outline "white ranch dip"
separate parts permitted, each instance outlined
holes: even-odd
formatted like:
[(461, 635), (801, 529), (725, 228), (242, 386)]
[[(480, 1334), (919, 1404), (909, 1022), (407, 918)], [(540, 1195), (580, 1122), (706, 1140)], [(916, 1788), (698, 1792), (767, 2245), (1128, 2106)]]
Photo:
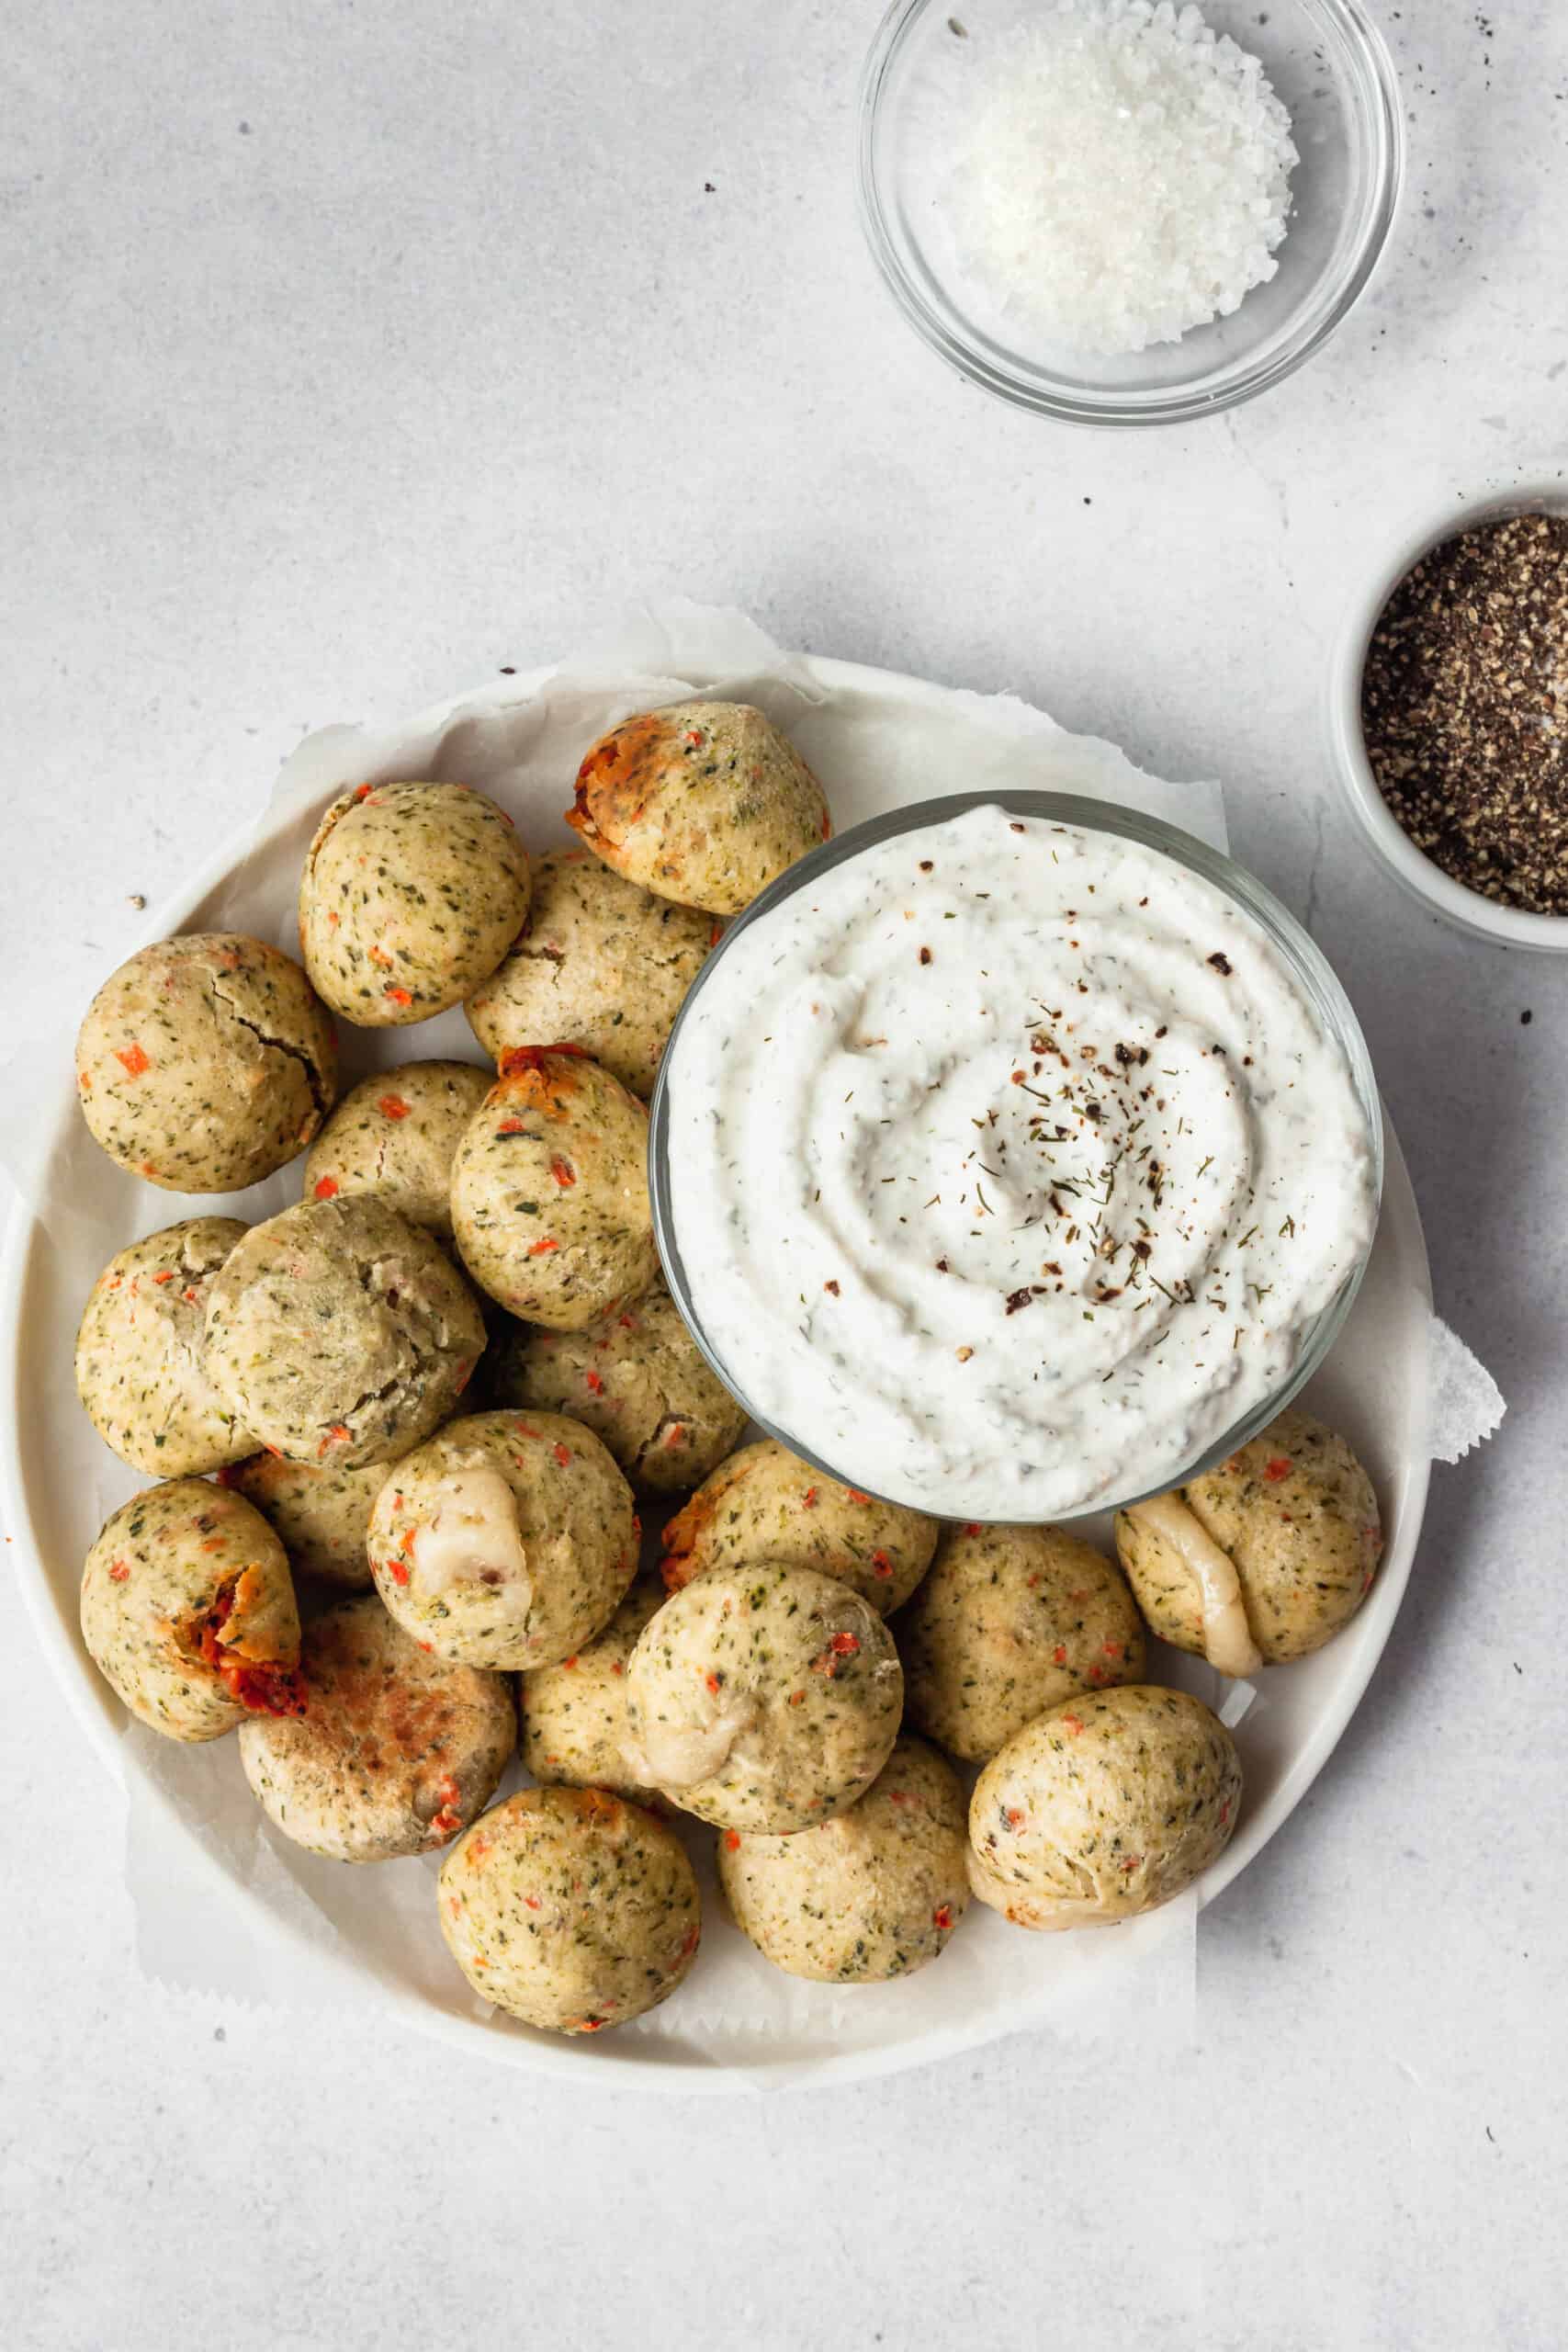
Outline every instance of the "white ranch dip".
[(865, 849), (736, 935), (689, 1008), (666, 1069), (672, 1224), (698, 1322), (757, 1412), (852, 1482), (940, 1515), (1004, 1521), (1058, 1517), (1161, 1485), (1279, 1386), (1297, 1358), (1304, 1331), (1366, 1250), (1375, 1221), (1372, 1149), (1346, 1057), (1255, 920), (1184, 866), (1134, 841), (984, 807)]

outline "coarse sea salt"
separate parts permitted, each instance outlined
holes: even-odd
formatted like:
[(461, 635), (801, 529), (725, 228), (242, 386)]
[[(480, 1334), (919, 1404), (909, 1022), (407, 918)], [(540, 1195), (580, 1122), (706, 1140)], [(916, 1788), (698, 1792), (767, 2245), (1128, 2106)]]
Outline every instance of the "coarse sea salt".
[(961, 266), (998, 307), (1010, 329), (1043, 335), (1088, 354), (1134, 353), (1235, 311), (1249, 290), (1274, 276), (1290, 206), (1290, 175), (1298, 159), (1289, 116), (1256, 57), (1208, 27), (1197, 7), (1139, 0), (1058, 0), (1058, 6), (1007, 30), (974, 55), (969, 106), (941, 199)]

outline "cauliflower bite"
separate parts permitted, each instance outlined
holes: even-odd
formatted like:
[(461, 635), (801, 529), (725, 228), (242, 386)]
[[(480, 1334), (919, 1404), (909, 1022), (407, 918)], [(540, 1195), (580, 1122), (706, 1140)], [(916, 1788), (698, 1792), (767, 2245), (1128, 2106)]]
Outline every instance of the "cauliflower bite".
[(967, 1524), (944, 1530), (932, 1566), (895, 1629), (904, 1667), (910, 1720), (955, 1757), (983, 1762), (1033, 1717), (1080, 1690), (1141, 1679), (1145, 1663), (1145, 1634), (1131, 1592), (1117, 1568), (1090, 1545), (1060, 1528)]
[(297, 1461), (347, 1468), (395, 1458), (426, 1435), (453, 1409), (486, 1341), (482, 1317), (466, 1284), (431, 1236), (372, 1198), (305, 1202), (256, 1227), (237, 1246), (212, 1283), (206, 1315), (206, 1361), (209, 1377), (226, 1402), (262, 1443)]
[(1284, 1663), (1318, 1650), (1355, 1614), (1371, 1586), (1383, 1548), (1381, 1515), (1370, 1477), (1346, 1440), (1306, 1413), (1292, 1408), (1235, 1454), (1184, 1487), (1117, 1514), (1115, 1528), (1119, 1554), (1150, 1630), (1173, 1646), (1203, 1656), (1222, 1672), (1244, 1676), (1265, 1663)]
[(602, 1792), (544, 1787), (517, 1793), (482, 1816), (446, 1855), (439, 1879), (439, 1921), (452, 1956), (480, 1996), (534, 2027), (577, 2035), (627, 2022), (662, 2002), (684, 1978), (697, 1950), (701, 1926), (700, 1895), (691, 1864), (674, 1831), (641, 1808)]
[(457, 1061), (434, 1060), (404, 1064), (365, 1080), (343, 1099), (305, 1160), (303, 1197), (323, 1201), (343, 1194), (370, 1194), (446, 1242), (452, 1238), (449, 1202), (451, 1166), (457, 1147), (490, 1089), (490, 1075), (476, 1066)]
[(200, 1216), (155, 1232), (118, 1253), (96, 1281), (77, 1332), (74, 1370), (79, 1396), (97, 1432), (119, 1457), (144, 1475), (171, 1478), (209, 1472), (243, 1455), (253, 1442), (208, 1378), (203, 1362), (205, 1309), (210, 1282), (248, 1229), (239, 1220)]
[(760, 1558), (816, 1569), (849, 1584), (884, 1615), (901, 1606), (925, 1575), (936, 1548), (940, 1523), (912, 1510), (885, 1502), (818, 1472), (774, 1440), (763, 1440), (737, 1451), (712, 1475), (665, 1528), (662, 1572), (668, 1589), (676, 1591), (715, 1566), (737, 1566)]
[(822, 1982), (885, 1982), (911, 1973), (939, 1957), (967, 1905), (965, 1799), (953, 1770), (922, 1741), (904, 1736), (867, 1792), (836, 1817), (787, 1837), (724, 1831), (717, 1840), (718, 1874), (736, 1923), (771, 1962), (790, 1974)]
[(362, 786), (340, 797), (325, 812), (307, 855), (299, 895), (299, 933), (306, 968), (326, 1003), (361, 1027), (400, 1025), (424, 1020), (459, 1002), (496, 969), (526, 917), (530, 894), (530, 866), (509, 818), (488, 797), (456, 783), (399, 782)]
[(737, 1569), (714, 1569), (668, 1600), (648, 1625), (633, 1650), (626, 1675), (630, 1757), (636, 1772), (683, 1808), (726, 1829), (788, 1834), (826, 1819), (852, 1804), (881, 1771), (897, 1736), (903, 1703), (902, 1675), (891, 1638), (876, 1612), (848, 1585), (813, 1571), (763, 1559)]
[(299, 965), (263, 941), (238, 934), (201, 933), (179, 936), (140, 950), (117, 970), (94, 997), (77, 1037), (75, 1075), (83, 1114), (95, 1139), (121, 1167), (164, 1189), (201, 1193), (242, 1190), (274, 1173), (304, 1148), (319, 1130), (337, 1094), (337, 1049), (331, 1021)]
[(238, 1736), (242, 1763), (252, 1790), (276, 1827), (296, 1843), (330, 1860), (365, 1863), (413, 1854), (447, 1843), (488, 1804), (516, 1746), (516, 1718), (512, 1690), (504, 1676), (435, 1659), (401, 1631), (373, 1594), (338, 1603), (305, 1628), (299, 1662), (302, 1715), (246, 1721)]
[(610, 1622), (636, 1571), (637, 1532), (630, 1489), (592, 1432), (561, 1415), (491, 1412), (459, 1419), (397, 1464), (372, 1512), (368, 1543), (376, 1585), (389, 1611), (408, 1632), (445, 1659), (501, 1670), (546, 1667), (578, 1651)]
[(536, 1405), (570, 1413), (599, 1435), (636, 1488), (651, 1495), (690, 1491), (729, 1452), (745, 1430), (747, 1416), (708, 1365), (660, 1280), (644, 1295), (575, 1333), (521, 1329), (499, 1346), (491, 1374), (497, 1401), (505, 1405)]
[(344, 1591), (366, 1590), (373, 1585), (367, 1543), (371, 1510), (394, 1465), (384, 1461), (349, 1468), (328, 1462), (307, 1465), (265, 1451), (219, 1472), (220, 1484), (241, 1494), (259, 1510), (280, 1538), (295, 1575), (310, 1577)]
[(474, 1279), (513, 1315), (560, 1330), (579, 1330), (649, 1288), (658, 1271), (646, 1174), (648, 1129), (646, 1107), (597, 1064), (567, 1046), (513, 1051), (457, 1148), (452, 1173), (451, 1212), (457, 1250)]
[(190, 1744), (216, 1738), (243, 1721), (248, 1713), (291, 1714), (302, 1704), (297, 1675), (300, 1636), (297, 1605), (283, 1547), (271, 1529), (243, 1498), (199, 1479), (182, 1478), (143, 1491), (110, 1516), (86, 1556), (81, 1593), (81, 1623), (87, 1652), (130, 1713), (154, 1731)]
[(1219, 1856), (1234, 1830), (1243, 1780), (1232, 1736), (1206, 1706), (1183, 1690), (1128, 1686), (1082, 1694), (1053, 1708), (1014, 1736), (981, 1773), (971, 1798), (968, 1868), (974, 1894), (1016, 1924), (1037, 1930), (1113, 1924), (1171, 1900)]
[(662, 1795), (637, 1779), (626, 1753), (628, 1736), (625, 1674), (634, 1644), (666, 1598), (657, 1577), (638, 1577), (604, 1630), (557, 1664), (525, 1672), (520, 1679), (524, 1762), (537, 1781), (601, 1788), (627, 1796), (657, 1812), (665, 1809)]
[(648, 1098), (680, 1005), (720, 932), (713, 917), (653, 896), (579, 849), (552, 852), (536, 861), (528, 923), (498, 970), (469, 997), (465, 1011), (478, 1040), (499, 1065), (511, 1049), (563, 1041), (577, 1045), (636, 1094)]
[(594, 742), (583, 760), (577, 777), (575, 805), (565, 818), (599, 858), (626, 878), (671, 899), (722, 916), (737, 914), (802, 855), (831, 835), (831, 821), (821, 786), (789, 742), (760, 710), (739, 704), (691, 701), (629, 718)]

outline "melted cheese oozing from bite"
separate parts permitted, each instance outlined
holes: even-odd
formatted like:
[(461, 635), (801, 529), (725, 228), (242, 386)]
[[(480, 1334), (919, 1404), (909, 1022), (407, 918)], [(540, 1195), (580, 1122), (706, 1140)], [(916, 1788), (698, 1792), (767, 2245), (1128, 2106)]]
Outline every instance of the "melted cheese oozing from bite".
[(1129, 1507), (1125, 1516), (1172, 1548), (1190, 1571), (1198, 1585), (1204, 1656), (1216, 1670), (1235, 1679), (1248, 1676), (1261, 1668), (1262, 1660), (1248, 1626), (1239, 1579), (1233, 1561), (1209, 1534), (1190, 1507), (1176, 1495), (1168, 1495)]
[(451, 1470), (431, 1492), (427, 1507), (429, 1514), (419, 1532), (412, 1555), (415, 1589), (422, 1598), (434, 1598), (460, 1583), (505, 1584), (512, 1601), (525, 1611), (531, 1588), (525, 1551), (517, 1525), (515, 1499), (504, 1476), (489, 1464), (477, 1463)]

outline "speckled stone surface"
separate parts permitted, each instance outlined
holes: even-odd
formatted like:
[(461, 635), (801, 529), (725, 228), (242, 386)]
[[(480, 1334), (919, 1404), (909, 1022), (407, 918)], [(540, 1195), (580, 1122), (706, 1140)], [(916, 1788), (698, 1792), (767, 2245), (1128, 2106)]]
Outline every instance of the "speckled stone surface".
[(536, 8), (361, 0), (320, 7), (82, 0), (12, 26), (0, 183), (5, 532), (0, 549), (7, 854), (0, 867), (0, 975), (8, 991), (44, 957), (81, 1002), (139, 934), (130, 893), (153, 901), (252, 809), (306, 728), (399, 710), (574, 644), (608, 607), (673, 590), (748, 606), (780, 639), (983, 688), (1012, 687), (1169, 774), (1223, 776), (1236, 850), (1308, 920), (1356, 999), (1424, 1204), (1439, 1306), (1495, 1371), (1511, 1404), (1501, 1439), (1436, 1481), (1428, 1532), (1395, 1636), (1357, 1719), (1307, 1803), (1201, 1924), (1196, 2042), (1139, 2060), (1038, 2036), (889, 2081), (806, 2098), (677, 2105), (527, 2082), (364, 2018), (226, 2011), (141, 1981), (119, 1875), (122, 1816), (2, 1577), (0, 2288), (13, 2352), (358, 2352), (457, 2341), (837, 2352), (953, 2344), (1303, 2352), (1551, 2346), (1562, 2334), (1551, 2217), (1568, 2143), (1562, 1813), (1562, 1332), (1568, 1292), (1568, 970), (1472, 945), (1404, 901), (1366, 859), (1334, 797), (1320, 741), (1325, 662), (1344, 602), (1413, 512), (1514, 458), (1568, 463), (1568, 327), (1559, 292), (1568, 160), (1568, 17), (1548, 0), (1379, 11), (1404, 71), (1413, 159), (1398, 241), (1369, 300), (1303, 375), (1232, 419), (1118, 440), (1048, 427), (968, 390), (913, 340), (874, 283), (852, 217), (853, 87), (876, 0)]

